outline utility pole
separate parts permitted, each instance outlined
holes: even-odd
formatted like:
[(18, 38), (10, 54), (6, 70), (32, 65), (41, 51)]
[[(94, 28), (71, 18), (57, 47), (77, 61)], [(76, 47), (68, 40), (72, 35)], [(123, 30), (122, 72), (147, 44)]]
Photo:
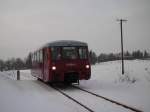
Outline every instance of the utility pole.
[(116, 20), (120, 22), (121, 36), (121, 52), (122, 66), (122, 74), (124, 74), (124, 59), (123, 46), (123, 31), (121, 30), (123, 30), (122, 26), (122, 22), (126, 22), (128, 20), (122, 19), (117, 19), (119, 20)]

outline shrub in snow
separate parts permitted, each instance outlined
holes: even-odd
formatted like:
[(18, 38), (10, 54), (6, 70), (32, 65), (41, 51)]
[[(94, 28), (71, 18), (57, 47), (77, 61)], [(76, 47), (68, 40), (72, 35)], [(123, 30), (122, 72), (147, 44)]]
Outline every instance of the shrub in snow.
[(124, 82), (131, 83), (135, 83), (137, 80), (138, 79), (132, 76), (127, 73), (124, 74), (122, 75), (123, 74), (119, 74), (119, 82)]

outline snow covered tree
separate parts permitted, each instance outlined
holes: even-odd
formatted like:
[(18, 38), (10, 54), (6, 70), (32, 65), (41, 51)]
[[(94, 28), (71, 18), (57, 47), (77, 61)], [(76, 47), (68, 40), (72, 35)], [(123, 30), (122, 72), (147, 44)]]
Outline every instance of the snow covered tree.
[(127, 56), (128, 57), (132, 55), (128, 52), (130, 51), (126, 51), (124, 54), (124, 56)]
[(108, 59), (108, 55), (103, 53), (101, 53), (98, 57), (97, 59), (98, 63), (106, 61)]
[(22, 59), (18, 58), (17, 57), (15, 64), (15, 69), (18, 70), (26, 68), (25, 67), (24, 61)]
[(146, 50), (144, 52), (144, 58), (148, 58), (148, 54)]
[(4, 61), (2, 60), (0, 60), (0, 71), (3, 71), (4, 69)]
[(97, 56), (95, 52), (91, 50), (89, 52), (90, 63), (92, 64), (96, 64), (97, 60)]
[(142, 52), (139, 50), (135, 51), (133, 51), (132, 56), (135, 58), (139, 59), (143, 58), (143, 52)]
[(27, 68), (30, 69), (32, 65), (31, 54), (30, 52), (29, 55), (28, 55), (25, 63)]

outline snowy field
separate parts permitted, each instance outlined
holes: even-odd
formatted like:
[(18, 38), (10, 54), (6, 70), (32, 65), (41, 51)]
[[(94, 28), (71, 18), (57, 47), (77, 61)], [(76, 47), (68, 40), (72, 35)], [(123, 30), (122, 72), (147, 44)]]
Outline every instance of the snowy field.
[[(142, 110), (145, 112), (150, 112), (150, 60), (134, 60), (130, 61), (125, 61), (125, 73), (122, 77), (121, 70), (121, 61), (104, 62), (94, 66), (92, 66), (92, 76), (90, 80), (86, 81), (80, 81), (80, 87), (112, 99), (135, 108)], [(70, 100), (69, 100), (56, 91), (41, 82), (36, 80), (36, 78), (32, 77), (29, 70), (23, 70), (20, 72), (21, 76), (21, 80), (19, 81), (16, 80), (16, 71), (0, 72), (0, 112), (40, 112), (44, 111), (59, 112), (86, 112), (86, 110)], [(108, 104), (104, 101), (100, 101), (91, 97), (90, 102), (85, 101), (90, 98), (84, 98), (82, 92), (78, 92), (73, 90), (67, 90), (70, 95), (74, 95), (76, 99), (82, 99), (83, 103), (92, 107), (90, 108), (95, 108), (96, 105), (96, 112), (129, 112), (131, 111), (112, 105), (114, 104)]]
[(150, 112), (150, 60), (133, 60), (131, 61), (125, 61), (125, 72), (124, 76), (122, 76), (121, 71), (121, 61), (115, 61), (102, 63), (98, 65), (92, 67), (92, 76), (91, 80), (87, 81), (81, 81), (80, 86), (85, 89), (99, 94), (112, 99), (116, 101), (118, 101), (130, 106), (131, 106), (144, 111), (145, 112)]
[[(32, 76), (30, 70), (20, 70), (20, 80), (36, 80), (36, 78)], [(5, 71), (4, 70), (3, 75), (5, 75), (5, 77), (6, 77), (13, 80), (17, 80), (17, 71), (15, 70), (11, 70), (9, 71)]]

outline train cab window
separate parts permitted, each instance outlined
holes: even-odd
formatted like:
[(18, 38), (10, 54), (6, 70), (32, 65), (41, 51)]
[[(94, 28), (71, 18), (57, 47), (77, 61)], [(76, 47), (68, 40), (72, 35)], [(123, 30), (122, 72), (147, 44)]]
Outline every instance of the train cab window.
[(62, 55), (63, 59), (77, 59), (78, 57), (78, 55), (76, 47), (63, 47), (62, 50)]
[(80, 59), (87, 59), (87, 49), (85, 48), (81, 48), (83, 47), (79, 48), (79, 55)]
[(53, 47), (51, 48), (52, 60), (59, 60), (61, 58), (60, 49), (59, 47)]

